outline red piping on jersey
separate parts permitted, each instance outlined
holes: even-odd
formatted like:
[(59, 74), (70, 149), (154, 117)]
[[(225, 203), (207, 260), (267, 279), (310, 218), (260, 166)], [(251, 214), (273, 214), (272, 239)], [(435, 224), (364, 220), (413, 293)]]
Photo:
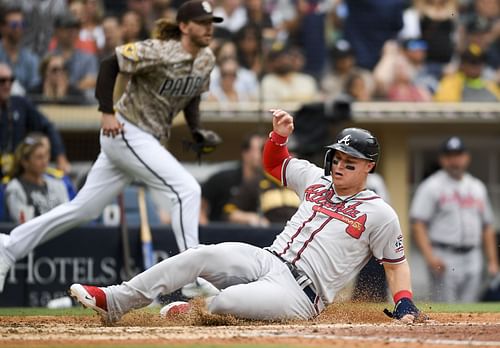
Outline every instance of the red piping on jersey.
[(379, 196), (371, 196), (373, 197), (361, 198), (355, 198), (352, 200), (370, 200), (382, 198)]
[(312, 232), (311, 236), (310, 237), (304, 244), (293, 261), (290, 263), (294, 264), (300, 259), (301, 255), (308, 245), (321, 230), (323, 230), (323, 229), (333, 218), (330, 217), (324, 222), (323, 223), (319, 228)]
[(290, 155), (286, 146), (280, 146), (274, 143), (271, 139), (267, 139), (264, 146), (263, 153), (263, 167), (265, 172), (266, 172), (281, 182), (282, 182), (282, 169), (283, 163)]
[(403, 261), (407, 257), (403, 256), (401, 258), (397, 259), (388, 259), (384, 258), (381, 260), (378, 261), (380, 262), (393, 263), (397, 263)]
[(287, 187), (287, 181), (286, 170), (289, 163), (292, 157), (290, 157), (284, 160), (286, 161), (283, 163), (282, 174), (282, 178), (283, 186), (286, 187)]
[(291, 244), (294, 240), (297, 237), (308, 222), (312, 221), (312, 219), (316, 216), (316, 212), (313, 212), (313, 213), (308, 220), (304, 221), (301, 226), (297, 229), (297, 231), (291, 238), (289, 242), (287, 242), (287, 244), (283, 251), (280, 253), (277, 254), (280, 256), (281, 256), (286, 253), (286, 251), (290, 248)]

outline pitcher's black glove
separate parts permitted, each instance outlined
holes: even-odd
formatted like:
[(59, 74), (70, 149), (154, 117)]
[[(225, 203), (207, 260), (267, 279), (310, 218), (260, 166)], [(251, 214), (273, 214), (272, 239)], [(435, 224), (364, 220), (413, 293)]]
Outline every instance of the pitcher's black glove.
[(387, 309), (384, 309), (384, 313), (391, 318), (399, 320), (403, 320), (406, 322), (411, 322), (424, 321), (428, 319), (426, 315), (420, 312), (420, 311), (415, 305), (411, 299), (407, 298), (401, 298), (395, 305), (394, 309), (392, 312)]
[(200, 160), (202, 155), (212, 153), (222, 141), (221, 137), (216, 133), (214, 131), (202, 129), (197, 129), (192, 132), (194, 142), (185, 141), (185, 146), (196, 153), (198, 160)]

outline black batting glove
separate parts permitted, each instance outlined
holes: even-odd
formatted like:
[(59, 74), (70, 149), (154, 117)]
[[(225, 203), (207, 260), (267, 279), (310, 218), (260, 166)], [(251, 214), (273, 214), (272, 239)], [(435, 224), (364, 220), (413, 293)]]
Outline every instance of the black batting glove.
[(401, 298), (395, 305), (394, 309), (392, 312), (387, 309), (384, 309), (384, 313), (391, 318), (398, 320), (401, 320), (404, 316), (409, 315), (414, 315), (414, 321), (421, 320), (426, 320), (427, 318), (416, 306), (411, 299), (407, 298)]

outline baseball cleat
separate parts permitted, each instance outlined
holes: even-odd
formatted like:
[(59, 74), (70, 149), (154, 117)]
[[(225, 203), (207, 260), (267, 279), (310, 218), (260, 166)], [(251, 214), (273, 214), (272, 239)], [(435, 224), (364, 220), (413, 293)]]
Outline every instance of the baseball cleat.
[(99, 287), (77, 284), (73, 284), (70, 288), (70, 296), (74, 298), (77, 302), (81, 303), (84, 308), (90, 308), (97, 312), (105, 323), (109, 323), (111, 322), (110, 318), (108, 314), (106, 296), (103, 290)]
[(195, 281), (184, 286), (181, 290), (182, 295), (188, 298), (203, 297), (210, 297), (215, 296), (220, 293), (220, 290), (216, 288), (213, 284), (202, 278), (198, 277)]
[(165, 318), (174, 316), (178, 316), (189, 312), (191, 308), (191, 306), (188, 302), (180, 301), (176, 301), (171, 303), (170, 303), (161, 308), (160, 313), (160, 317)]

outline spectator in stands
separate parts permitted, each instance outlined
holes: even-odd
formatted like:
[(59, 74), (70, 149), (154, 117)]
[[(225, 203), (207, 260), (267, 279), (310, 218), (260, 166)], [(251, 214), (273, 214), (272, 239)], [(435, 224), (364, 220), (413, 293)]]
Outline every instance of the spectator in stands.
[(456, 45), (454, 39), (456, 35), (458, 26), (459, 13), (458, 0), (414, 0), (413, 8), (409, 9), (405, 14), (405, 21), (401, 36), (404, 39), (416, 37), (422, 38), (427, 44), (427, 65), (430, 72), (438, 79), (440, 79), (447, 64), (449, 64), (455, 51)]
[(252, 180), (241, 185), (236, 195), (232, 197), (224, 207), (224, 211), (227, 216), (227, 220), (234, 223), (245, 224), (256, 227), (261, 226), (268, 226), (272, 223), (277, 223), (284, 224), (293, 216), (300, 204), (300, 199), (294, 191), (282, 186), (281, 184), (267, 177), (263, 173)]
[(425, 61), (427, 45), (424, 40), (416, 39), (407, 39), (398, 44), (394, 40), (387, 41), (384, 45), (382, 57), (374, 69), (374, 75), (377, 86), (377, 95), (387, 98), (390, 92), (390, 99), (396, 101), (429, 101), (431, 94), (437, 89), (438, 80), (428, 70)]
[(241, 28), (234, 36), (234, 40), (237, 48), (238, 60), (241, 66), (253, 72), (258, 77), (260, 77), (264, 71), (262, 55), (264, 54), (262, 44), (262, 34), (260, 28), (254, 24), (249, 24)]
[(380, 59), (383, 46), (386, 41), (392, 39), (396, 38), (403, 25), (403, 12), (406, 2), (405, 0), (344, 0), (348, 13), (343, 26), (343, 30), (345, 34), (345, 39), (349, 41), (353, 48), (356, 56), (356, 61), (359, 66), (368, 70), (372, 70)]
[(60, 136), (51, 122), (32, 105), (26, 98), (18, 96), (11, 96), (10, 91), (13, 79), (12, 71), (8, 65), (2, 63), (0, 66), (0, 142), (1, 168), (0, 177), (11, 171), (12, 167), (14, 150), (17, 146), (28, 133), (36, 131), (46, 134), (49, 138), (52, 145), (52, 157), (55, 161), (57, 167), (67, 173), (71, 170), (71, 166), (66, 157), (64, 147)]
[(144, 21), (137, 12), (133, 11), (126, 11), (121, 17), (122, 39), (124, 43), (129, 43), (139, 41), (150, 38), (150, 33), (146, 27)]
[(269, 14), (264, 7), (264, 0), (246, 0), (244, 4), (247, 16), (247, 25), (251, 25), (256, 26), (259, 30), (263, 38), (267, 42), (275, 42), (277, 38), (277, 30), (274, 28), (273, 23)]
[(46, 176), (45, 173), (48, 167), (50, 156), (50, 149), (46, 144), (46, 140), (42, 140), (45, 136), (41, 134), (30, 133), (16, 148), (13, 168), (10, 174), (11, 179), (7, 185), (5, 191), (5, 196), (6, 206), (10, 216), (11, 220), (19, 224), (23, 223), (50, 210), (56, 206), (69, 200), (65, 185), (62, 181)]
[(225, 217), (223, 210), (224, 206), (238, 191), (241, 184), (250, 181), (260, 175), (262, 168), (261, 162), (262, 154), (262, 147), (264, 143), (264, 138), (258, 134), (254, 133), (246, 136), (241, 143), (241, 157), (237, 167), (220, 171), (212, 175), (202, 186), (202, 203), (200, 219), (200, 224), (205, 224), (216, 221), (223, 221)]
[(351, 101), (361, 102), (365, 102), (373, 100), (373, 95), (371, 94), (369, 89), (362, 74), (355, 72), (347, 76), (345, 83), (343, 91), (342, 96)]
[(118, 17), (110, 16), (103, 19), (102, 26), (105, 39), (104, 47), (100, 50), (99, 55), (100, 60), (110, 55), (114, 54), (116, 47), (123, 44), (122, 31)]
[(310, 102), (318, 99), (318, 90), (315, 79), (310, 75), (295, 71), (293, 62), (289, 47), (284, 46), (280, 44), (273, 48), (273, 50), (269, 53), (267, 63), (271, 71), (265, 75), (262, 80), (262, 97), (264, 101), (283, 102)]
[(446, 102), (496, 102), (500, 100), (500, 89), (494, 82), (487, 80), (481, 77), (486, 58), (484, 53), (479, 46), (472, 44), (461, 54), (459, 70), (454, 73), (444, 77), (440, 82), (436, 93), (434, 97), (435, 101)]
[(79, 41), (87, 47), (89, 48), (88, 53), (97, 54), (104, 46), (105, 42), (105, 38), (102, 26), (102, 21), (104, 14), (104, 6), (102, 0), (80, 0), (82, 4), (82, 12), (81, 17), (77, 18), (81, 21), (81, 26), (79, 34)]
[(50, 41), (53, 35), (55, 19), (67, 12), (67, 0), (0, 0), (1, 5), (14, 5), (21, 6), (26, 23), (23, 39), (23, 45), (33, 51), (38, 57), (42, 57), (47, 53)]
[(298, 0), (293, 7), (295, 13), (292, 20), (288, 22), (288, 29), (289, 35), (288, 42), (294, 46), (298, 46), (302, 48), (305, 60), (303, 71), (319, 80), (324, 70), (327, 56), (326, 35), (326, 24), (327, 14), (333, 10), (335, 1), (327, 0)]
[(411, 67), (407, 60), (402, 59), (397, 61), (394, 67), (394, 78), (392, 82), (388, 87), (386, 99), (390, 101), (401, 102), (427, 102), (432, 100), (432, 96), (428, 90), (414, 83), (412, 74)]
[(483, 51), (485, 55), (485, 73), (487, 74), (486, 78), (494, 78), (494, 71), (500, 67), (500, 13), (496, 22), (490, 21), (488, 19), (477, 16), (468, 17), (468, 19), (464, 24), (464, 28), (462, 41), (467, 48), (467, 45), (474, 44), (480, 47)]
[(40, 65), (40, 73), (42, 77), (41, 83), (29, 90), (29, 96), (33, 102), (39, 104), (43, 103), (62, 104), (87, 104), (88, 100), (85, 96), (83, 92), (69, 82), (68, 72), (65, 66), (63, 56), (49, 53), (42, 61)]
[(427, 51), (427, 43), (423, 40), (419, 38), (410, 38), (405, 40), (401, 44), (401, 51), (404, 57), (410, 66), (408, 67), (412, 76), (413, 83), (418, 86), (423, 87), (432, 94), (437, 90), (438, 81), (428, 68), (426, 63)]
[[(460, 38), (458, 42), (467, 44), (474, 43), (478, 44), (485, 52), (487, 57), (487, 64), (496, 69), (500, 64), (500, 2), (496, 0), (474, 0), (467, 11), (462, 16), (462, 26), (465, 31), (465, 38)], [(462, 45), (461, 50), (465, 47)]]
[(227, 103), (248, 102), (257, 99), (257, 90), (252, 93), (248, 93), (242, 86), (237, 84), (239, 68), (238, 61), (233, 58), (226, 58), (219, 64), (219, 77), (216, 82), (210, 84), (210, 90), (206, 100), (217, 102), (223, 107)]
[(57, 44), (52, 53), (63, 55), (66, 66), (69, 72), (69, 82), (84, 92), (88, 98), (92, 98), (93, 96), (96, 83), (98, 64), (96, 56), (84, 52), (75, 46), (78, 38), (80, 27), (80, 22), (69, 13), (61, 17), (57, 18), (55, 25), (55, 36)]
[(127, 0), (126, 2), (128, 11), (132, 11), (140, 17), (141, 21), (142, 31), (141, 36), (146, 33), (147, 33), (145, 38), (148, 38), (154, 27), (156, 19), (158, 19), (155, 13), (154, 3), (154, 0)]
[[(227, 60), (237, 60), (237, 52), (235, 44), (231, 41), (223, 41), (218, 48), (214, 52), (216, 56), (216, 65), (211, 74), (210, 79), (210, 91), (213, 95), (221, 92), (213, 90), (221, 87), (221, 73), (220, 68), (223, 62)], [(259, 91), (259, 84), (256, 76), (254, 72), (241, 66), (238, 61), (237, 61), (238, 69), (237, 68), (236, 78), (234, 82), (236, 90), (243, 95), (248, 96), (252, 99), (257, 99)]]
[(219, 6), (214, 7), (214, 16), (222, 17), (224, 19), (222, 23), (215, 25), (218, 27), (224, 28), (228, 30), (232, 33), (235, 33), (240, 30), (243, 26), (247, 24), (248, 19), (246, 10), (242, 3), (242, 0), (221, 0)]
[(331, 69), (324, 76), (321, 81), (321, 89), (325, 99), (328, 100), (333, 100), (342, 92), (347, 78), (351, 73), (358, 73), (362, 75), (365, 82), (372, 94), (375, 87), (375, 85), (373, 77), (370, 71), (356, 66), (356, 57), (350, 44), (345, 40), (338, 40), (335, 44), (330, 53), (330, 63)]
[(38, 73), (39, 58), (28, 48), (22, 47), (22, 40), (24, 32), (25, 22), (24, 16), (19, 6), (10, 6), (3, 10), (1, 17), (0, 30), (1, 35), (0, 48), (0, 61), (9, 65), (13, 71), (17, 81), (19, 82), (24, 91), (34, 87), (39, 81), (40, 77)]

